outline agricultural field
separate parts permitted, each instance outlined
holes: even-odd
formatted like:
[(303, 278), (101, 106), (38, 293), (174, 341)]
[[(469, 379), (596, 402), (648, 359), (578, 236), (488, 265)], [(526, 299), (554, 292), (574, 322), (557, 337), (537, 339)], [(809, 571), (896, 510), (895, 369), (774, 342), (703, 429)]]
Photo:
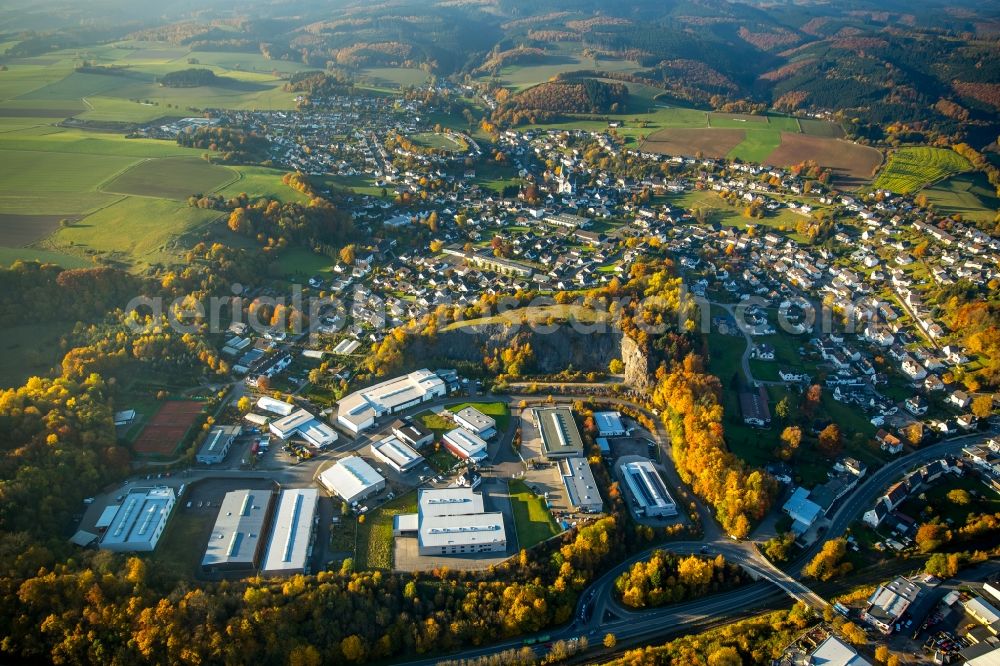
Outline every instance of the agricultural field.
[(188, 158), (155, 159), (139, 162), (114, 178), (103, 186), (104, 191), (123, 194), (185, 201), (191, 194), (212, 192), (239, 179), (237, 173), (228, 167), (212, 164), (200, 159)]
[(841, 187), (856, 188), (867, 182), (882, 161), (882, 153), (876, 149), (844, 140), (812, 135), (782, 132), (780, 144), (763, 162), (767, 164), (786, 167), (808, 160), (814, 160), (821, 165), (832, 170), (834, 179)]
[[(699, 154), (708, 157), (737, 159), (785, 167), (811, 159), (833, 170), (835, 180), (842, 187), (859, 187), (869, 179), (883, 158), (878, 150), (833, 137), (843, 132), (839, 126), (827, 123), (828, 129), (820, 130), (821, 125), (813, 124), (807, 125), (809, 131), (798, 129), (800, 121), (794, 118), (779, 116), (749, 116), (710, 113), (703, 115), (704, 127), (668, 127), (650, 134), (641, 145), (641, 150), (671, 155), (695, 156)], [(678, 121), (688, 124), (697, 120), (689, 114), (678, 115)]]
[(80, 256), (102, 255), (135, 267), (153, 264), (168, 264), (176, 261), (179, 255), (196, 241), (189, 243), (182, 242), (183, 237), (204, 228), (208, 223), (219, 218), (218, 211), (188, 207), (187, 203), (146, 197), (125, 197), (69, 226), (63, 227), (39, 244), (43, 248)]
[(417, 68), (387, 67), (372, 67), (359, 70), (357, 77), (360, 83), (382, 89), (394, 89), (423, 85), (429, 78), (429, 74)]
[(488, 317), (454, 322), (445, 327), (444, 331), (453, 330), (470, 326), (487, 325), (499, 323), (537, 325), (545, 325), (549, 318), (560, 320), (576, 321), (581, 323), (592, 324), (608, 320), (608, 314), (590, 307), (579, 305), (547, 305), (519, 308)]
[(872, 183), (873, 188), (884, 189), (901, 194), (911, 194), (951, 176), (971, 170), (972, 166), (967, 159), (949, 149), (921, 146), (897, 149), (889, 155), (888, 162)]
[(1000, 199), (997, 198), (995, 189), (991, 186), (982, 173), (954, 176), (922, 191), (927, 196), (928, 202), (932, 204), (939, 213), (950, 216), (958, 214), (967, 219), (979, 221), (992, 221), (1000, 207)]
[(559, 533), (559, 528), (545, 504), (544, 498), (537, 495), (521, 480), (510, 481), (508, 485), (519, 549), (527, 549)]

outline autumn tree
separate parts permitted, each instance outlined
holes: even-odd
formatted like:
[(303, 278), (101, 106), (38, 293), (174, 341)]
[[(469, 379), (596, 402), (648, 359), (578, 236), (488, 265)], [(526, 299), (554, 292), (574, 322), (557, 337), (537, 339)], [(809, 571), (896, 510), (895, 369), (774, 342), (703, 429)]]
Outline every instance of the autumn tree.
[(988, 394), (975, 397), (972, 401), (971, 406), (972, 414), (981, 419), (985, 419), (989, 417), (993, 410), (993, 396)]
[(851, 643), (855, 645), (863, 645), (867, 643), (867, 634), (856, 624), (849, 621), (840, 626), (840, 630), (844, 637)]
[(945, 543), (951, 540), (952, 535), (945, 525), (937, 523), (924, 523), (918, 529), (915, 537), (915, 541), (920, 550), (925, 553), (936, 550)]
[(818, 441), (818, 447), (820, 452), (825, 456), (829, 458), (836, 457), (842, 450), (843, 446), (841, 434), (838, 424), (831, 423), (820, 433)]
[(354, 265), (356, 257), (356, 248), (352, 243), (343, 247), (340, 251), (339, 256), (341, 261), (348, 266)]
[(824, 543), (822, 548), (806, 566), (803, 570), (805, 576), (825, 581), (847, 573), (853, 568), (850, 562), (842, 562), (847, 552), (847, 539), (839, 538), (830, 540)]
[(956, 488), (951, 490), (947, 493), (947, 497), (952, 503), (961, 506), (969, 505), (972, 501), (972, 496), (967, 490), (960, 488)]
[(603, 643), (604, 647), (609, 649), (613, 649), (617, 644), (617, 640), (615, 634), (609, 632), (604, 636)]

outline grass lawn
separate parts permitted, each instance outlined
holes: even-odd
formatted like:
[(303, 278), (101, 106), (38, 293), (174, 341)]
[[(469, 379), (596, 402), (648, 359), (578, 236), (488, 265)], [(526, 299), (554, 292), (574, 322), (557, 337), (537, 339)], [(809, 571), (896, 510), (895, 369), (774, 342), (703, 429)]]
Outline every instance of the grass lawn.
[(100, 185), (136, 163), (135, 157), (92, 154), (69, 154), (54, 152), (4, 150), (6, 142), (0, 139), (0, 208), (6, 213), (69, 215), (82, 214), (115, 202), (121, 196), (99, 191)]
[[(971, 476), (959, 478), (946, 475), (924, 492), (925, 500), (916, 495), (903, 503), (902, 511), (918, 521), (936, 516), (946, 521), (950, 520), (953, 527), (959, 527), (965, 524), (969, 513), (984, 514), (992, 514), (1000, 512), (1000, 495), (991, 490), (987, 486)], [(974, 493), (971, 503), (964, 505), (956, 504), (947, 497), (948, 493), (956, 488)]]
[(455, 424), (450, 419), (429, 410), (418, 414), (413, 418), (426, 428), (434, 432), (435, 436), (439, 437), (446, 432), (455, 428)]
[(456, 413), (467, 407), (472, 407), (484, 414), (491, 417), (495, 420), (498, 432), (501, 433), (505, 432), (510, 422), (510, 412), (507, 403), (503, 402), (468, 402), (448, 407), (449, 411)]
[(355, 561), (355, 567), (360, 570), (367, 569), (391, 570), (393, 563), (393, 516), (417, 512), (417, 492), (413, 491), (397, 498), (390, 502), (365, 514), (363, 523), (358, 520), (357, 549)]
[(456, 139), (444, 133), (428, 132), (420, 132), (409, 137), (416, 145), (434, 149), (455, 152), (463, 150), (463, 145)]
[(545, 504), (544, 498), (534, 494), (522, 480), (515, 480), (508, 483), (519, 549), (527, 549), (559, 533), (560, 530)]
[(17, 261), (37, 261), (41, 263), (50, 263), (57, 264), (65, 268), (83, 268), (93, 266), (92, 262), (84, 258), (68, 254), (31, 248), (0, 247), (0, 266), (8, 266)]
[(320, 273), (329, 273), (334, 263), (329, 257), (317, 254), (306, 248), (290, 248), (282, 251), (278, 256), (278, 267), (283, 276), (296, 282), (306, 282), (308, 278)]
[(158, 543), (157, 549), (149, 556), (150, 570), (170, 581), (191, 580), (200, 565), (209, 538), (216, 519), (216, 514), (211, 511), (188, 511), (183, 509), (179, 499), (177, 507)]
[(458, 458), (442, 445), (435, 445), (439, 447), (431, 453), (425, 455), (428, 462), (437, 472), (443, 473), (448, 472), (459, 462)]
[(886, 165), (874, 180), (872, 188), (885, 189), (902, 194), (912, 193), (950, 176), (970, 170), (972, 167), (968, 160), (950, 149), (922, 146), (901, 148), (891, 154)]

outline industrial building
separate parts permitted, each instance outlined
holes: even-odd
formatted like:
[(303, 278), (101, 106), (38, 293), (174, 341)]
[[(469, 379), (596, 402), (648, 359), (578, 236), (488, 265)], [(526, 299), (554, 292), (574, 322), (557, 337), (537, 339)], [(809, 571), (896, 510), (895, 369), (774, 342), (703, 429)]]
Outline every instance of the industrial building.
[(418, 513), (399, 516), (394, 519), (394, 535), (401, 536), (416, 534), (418, 541), (418, 552), (422, 555), (441, 555), (506, 551), (506, 538), (502, 512), (485, 512), (482, 495), (474, 492), (469, 488), (450, 488), (438, 490), (420, 490), (418, 498)]
[(274, 516), (271, 536), (265, 553), (261, 570), (264, 575), (291, 575), (309, 572), (308, 558), (312, 555), (313, 540), (317, 518), (318, 492), (315, 488), (284, 489), (280, 494)]
[(459, 427), (444, 434), (442, 441), (446, 448), (462, 460), (469, 460), (476, 463), (484, 461), (487, 457), (487, 443), (475, 434), (464, 428)]
[(266, 396), (262, 396), (256, 403), (257, 408), (282, 416), (289, 416), (294, 410), (295, 405)]
[(344, 458), (322, 472), (319, 476), (319, 482), (328, 490), (337, 495), (350, 504), (360, 501), (381, 491), (385, 488), (385, 479), (362, 458), (353, 455)]
[(196, 462), (203, 464), (218, 464), (223, 462), (227, 456), (233, 442), (242, 432), (242, 427), (237, 425), (231, 426), (213, 426), (208, 433), (196, 455)]
[(462, 409), (454, 414), (454, 419), (456, 424), (472, 432), (486, 441), (496, 435), (496, 421), (491, 417), (484, 414), (474, 407), (469, 406)]
[(632, 497), (633, 504), (638, 514), (650, 517), (672, 517), (678, 514), (676, 503), (670, 495), (660, 474), (651, 461), (647, 460), (638, 460), (624, 463), (621, 467), (621, 476)]
[(337, 440), (337, 433), (327, 424), (322, 422), (305, 409), (300, 409), (284, 417), (270, 423), (269, 428), (272, 433), (283, 440), (286, 440), (297, 434), (315, 448), (323, 448), (332, 444)]
[(271, 490), (235, 490), (227, 493), (223, 500), (202, 560), (201, 566), (204, 572), (245, 571), (255, 570), (259, 563), (266, 541), (272, 497)]
[(416, 449), (419, 449), (431, 443), (434, 436), (433, 432), (409, 420), (397, 420), (390, 425), (391, 432), (400, 440)]
[(543, 456), (547, 459), (554, 459), (584, 455), (583, 441), (571, 409), (564, 407), (551, 407), (549, 408), (536, 408), (532, 410), (534, 422), (541, 436)]
[(879, 629), (885, 635), (892, 634), (895, 624), (918, 598), (922, 591), (920, 584), (905, 578), (900, 577), (885, 585), (880, 585), (868, 600), (868, 604), (861, 616), (865, 621)]
[(137, 488), (129, 492), (117, 510), (100, 543), (101, 548), (117, 552), (149, 552), (154, 550), (174, 508), (176, 497), (172, 487), (157, 487), (142, 489)]
[(396, 470), (400, 474), (405, 473), (419, 466), (425, 459), (414, 449), (394, 436), (389, 436), (372, 445), (371, 449), (374, 456)]
[(627, 435), (627, 430), (622, 421), (620, 413), (616, 411), (594, 412), (594, 420), (598, 430), (598, 435), (605, 438), (610, 437), (621, 437)]
[(603, 508), (603, 502), (595, 481), (591, 467), (587, 459), (581, 456), (576, 456), (563, 459), (558, 462), (559, 472), (566, 490), (569, 503), (577, 510), (584, 513), (600, 513)]
[(418, 404), (446, 395), (446, 385), (440, 377), (426, 369), (422, 369), (403, 376), (388, 380), (345, 396), (338, 402), (337, 423), (356, 435), (373, 426), (376, 419), (386, 414), (393, 414)]

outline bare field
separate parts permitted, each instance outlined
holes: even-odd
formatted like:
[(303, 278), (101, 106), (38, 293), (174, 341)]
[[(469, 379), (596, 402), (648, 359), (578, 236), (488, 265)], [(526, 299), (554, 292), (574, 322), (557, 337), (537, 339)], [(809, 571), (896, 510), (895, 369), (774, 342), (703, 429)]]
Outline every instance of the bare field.
[(117, 176), (103, 187), (104, 191), (122, 194), (127, 194), (177, 200), (185, 200), (191, 195), (208, 193), (236, 180), (239, 175), (227, 167), (211, 164), (198, 158), (164, 158), (143, 161), (131, 167)]
[(706, 129), (664, 129), (650, 135), (640, 148), (644, 151), (671, 155), (694, 156), (700, 152), (704, 157), (723, 158), (746, 138), (746, 130), (736, 129), (704, 128)]
[(822, 166), (833, 170), (835, 180), (840, 187), (856, 188), (870, 181), (875, 170), (882, 163), (882, 155), (880, 151), (845, 140), (783, 132), (781, 136), (781, 145), (768, 156), (764, 163), (771, 165), (786, 167), (808, 160), (814, 160)]
[(44, 215), (12, 214), (0, 213), (0, 245), (8, 247), (24, 247), (45, 238), (59, 228), (59, 223), (63, 216), (55, 215)]

